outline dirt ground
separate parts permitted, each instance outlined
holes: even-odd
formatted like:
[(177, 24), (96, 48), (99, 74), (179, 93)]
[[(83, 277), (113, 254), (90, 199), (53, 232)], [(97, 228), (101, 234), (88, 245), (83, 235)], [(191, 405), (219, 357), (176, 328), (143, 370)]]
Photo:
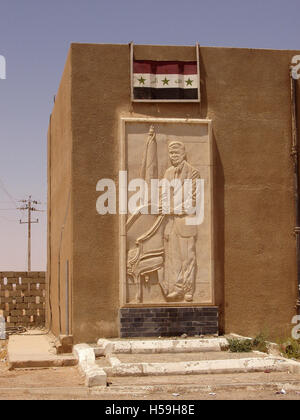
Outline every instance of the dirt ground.
[(7, 354), (7, 343), (9, 342), (2, 340), (0, 342), (0, 364), (2, 361), (2, 363), (6, 360)]
[[(105, 400), (109, 401), (128, 400), (166, 400), (170, 401), (193, 400), (197, 401), (202, 400), (300, 400), (300, 384), (292, 389), (288, 389), (285, 395), (277, 394), (277, 387), (259, 386), (255, 389), (248, 387), (241, 389), (223, 389), (211, 391), (209, 390), (195, 390), (197, 383), (193, 384), (192, 391), (189, 391), (189, 386), (183, 387), (178, 384), (177, 379), (184, 383), (184, 378), (176, 378), (177, 384), (169, 385), (165, 391), (163, 386), (151, 386), (151, 378), (147, 380), (148, 385), (141, 385), (134, 378), (130, 378), (131, 387), (125, 386), (124, 387), (112, 378), (112, 385), (105, 390), (101, 389), (88, 390), (83, 383), (83, 379), (79, 374), (76, 368), (64, 368), (8, 371), (8, 369), (2, 366), (0, 370), (0, 400)], [(169, 380), (174, 382), (174, 377)]]
[[(283, 373), (275, 373), (269, 374), (265, 373), (226, 375), (197, 375), (158, 377), (116, 378), (109, 378), (110, 386), (105, 389), (87, 389), (84, 385), (84, 380), (76, 367), (41, 369), (29, 369), (9, 371), (6, 359), (5, 342), (0, 342), (0, 400), (105, 400), (109, 401), (128, 400), (161, 400), (165, 401), (200, 400), (300, 400), (300, 375), (295, 375)], [(276, 394), (282, 387), (286, 390), (286, 394)]]

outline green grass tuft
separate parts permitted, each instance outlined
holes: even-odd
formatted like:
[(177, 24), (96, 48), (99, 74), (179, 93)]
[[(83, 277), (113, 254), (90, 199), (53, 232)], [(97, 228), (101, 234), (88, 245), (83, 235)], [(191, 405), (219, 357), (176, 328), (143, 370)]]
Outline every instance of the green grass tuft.
[(283, 343), (280, 344), (280, 349), (283, 356), (292, 359), (300, 359), (300, 340), (292, 339), (294, 338), (289, 338), (288, 340)]
[(249, 339), (229, 338), (227, 339), (229, 346), (229, 351), (235, 353), (239, 353), (257, 351), (268, 353), (268, 344), (267, 344), (265, 336), (263, 334), (259, 334), (258, 336), (253, 339)]

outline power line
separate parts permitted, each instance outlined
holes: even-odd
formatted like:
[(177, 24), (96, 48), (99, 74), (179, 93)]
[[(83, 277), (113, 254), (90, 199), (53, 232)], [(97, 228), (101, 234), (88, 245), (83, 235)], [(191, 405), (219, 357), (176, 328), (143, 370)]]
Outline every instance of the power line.
[[(0, 177), (0, 187), (4, 192), (9, 199), (11, 204), (12, 203), (13, 204), (16, 210), (18, 210), (18, 206), (17, 205), (16, 200), (9, 192), (5, 186), (3, 182)], [(21, 211), (20, 214), (21, 216)], [(8, 210), (10, 210), (9, 208)]]
[[(44, 212), (44, 210), (37, 209), (35, 206), (43, 203), (32, 200), (31, 196), (26, 200), (19, 200), (19, 202), (24, 203), (24, 207), (18, 207), (16, 200), (9, 192), (0, 177), (0, 188), (5, 194), (8, 198), (10, 202), (3, 202), (5, 201), (0, 202), (2, 204), (6, 204), (10, 203), (13, 204), (14, 208), (0, 208), (0, 211), (19, 211), (22, 218), (22, 211), (27, 211), (27, 221), (23, 223), (20, 218), (20, 224), (28, 224), (28, 272), (32, 271), (31, 270), (31, 225), (34, 224), (39, 223), (38, 219), (32, 221), (31, 213), (36, 211), (40, 212)], [(12, 222), (12, 221), (1, 215), (0, 217), (8, 222)]]
[(8, 197), (13, 204), (17, 209), (17, 205), (16, 201), (13, 197), (8, 191), (5, 186), (3, 182), (0, 177), (0, 187)]
[(26, 200), (20, 200), (18, 201), (24, 203), (24, 207), (19, 207), (18, 209), (22, 211), (27, 211), (27, 220), (26, 222), (22, 222), (22, 220), (20, 220), (20, 224), (27, 224), (28, 226), (28, 272), (32, 271), (31, 270), (31, 225), (34, 224), (39, 223), (39, 219), (33, 220), (32, 221), (31, 214), (33, 212), (41, 212), (44, 210), (40, 210), (35, 207), (35, 205), (38, 205), (42, 203), (32, 200), (31, 196)]

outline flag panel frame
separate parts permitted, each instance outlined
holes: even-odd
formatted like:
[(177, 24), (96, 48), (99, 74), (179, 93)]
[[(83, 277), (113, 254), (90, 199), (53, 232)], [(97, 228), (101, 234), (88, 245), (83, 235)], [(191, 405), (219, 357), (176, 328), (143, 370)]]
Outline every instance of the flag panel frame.
[(201, 89), (200, 85), (201, 81), (200, 74), (200, 60), (199, 49), (200, 47), (198, 42), (196, 45), (196, 57), (197, 65), (198, 87), (198, 99), (154, 99), (150, 98), (146, 99), (136, 99), (134, 96), (134, 45), (132, 41), (130, 44), (130, 79), (131, 87), (130, 92), (131, 98), (131, 102), (136, 103), (201, 103)]

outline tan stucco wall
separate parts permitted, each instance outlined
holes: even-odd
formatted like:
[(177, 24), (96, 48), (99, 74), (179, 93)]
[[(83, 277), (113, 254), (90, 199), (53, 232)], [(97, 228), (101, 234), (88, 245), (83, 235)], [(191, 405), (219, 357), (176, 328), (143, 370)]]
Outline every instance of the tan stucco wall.
[[(294, 225), (293, 177), (290, 155), (291, 130), (289, 75), (288, 70), (291, 58), (296, 52), (201, 47), (201, 80), (202, 100), (201, 107), (197, 104), (130, 104), (129, 46), (125, 45), (105, 45), (73, 44), (53, 111), (51, 127), (51, 202), (49, 210), (51, 230), (51, 260), (50, 269), (54, 318), (54, 332), (57, 333), (57, 261), (61, 227), (64, 216), (69, 188), (72, 184), (72, 202), (62, 242), (62, 265), (67, 257), (72, 261), (73, 319), (73, 334), (76, 341), (93, 341), (102, 336), (118, 336), (119, 283), (118, 216), (99, 216), (96, 212), (96, 182), (102, 178), (112, 178), (117, 181), (119, 168), (119, 117), (129, 116), (211, 118), (213, 122), (215, 169), (215, 245), (216, 303), (220, 305), (222, 330), (250, 335), (264, 331), (273, 338), (290, 332), (297, 292), (295, 241), (292, 232)], [(191, 47), (135, 46), (135, 58), (162, 60), (190, 60), (195, 58), (195, 49)]]
[[(48, 327), (51, 322), (51, 312), (52, 314), (52, 330), (55, 335), (65, 332), (66, 324), (66, 261), (70, 260), (70, 284), (72, 277), (72, 271), (73, 251), (72, 240), (73, 236), (72, 227), (72, 196), (71, 192), (72, 178), (71, 167), (72, 169), (72, 146), (71, 109), (71, 51), (68, 56), (61, 82), (58, 92), (55, 99), (55, 105), (50, 120), (48, 132), (48, 250), (47, 273), (47, 282), (49, 290), (48, 296), (47, 319)], [(60, 270), (61, 288), (60, 295), (58, 292), (58, 273)], [(69, 303), (70, 312), (72, 311), (71, 298), (72, 288), (70, 288)], [(69, 316), (71, 324), (72, 317), (70, 313)], [(61, 318), (61, 331), (60, 326), (59, 318)]]

